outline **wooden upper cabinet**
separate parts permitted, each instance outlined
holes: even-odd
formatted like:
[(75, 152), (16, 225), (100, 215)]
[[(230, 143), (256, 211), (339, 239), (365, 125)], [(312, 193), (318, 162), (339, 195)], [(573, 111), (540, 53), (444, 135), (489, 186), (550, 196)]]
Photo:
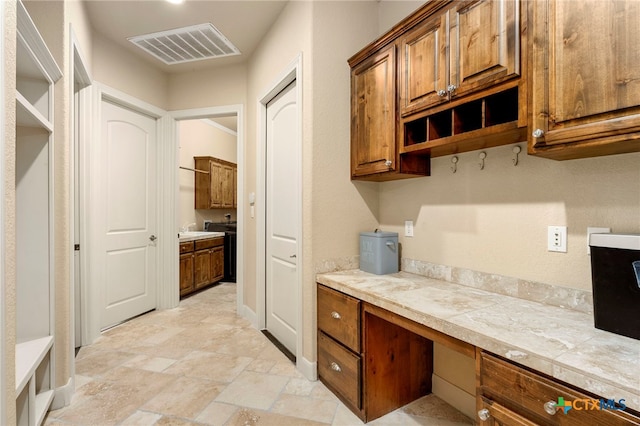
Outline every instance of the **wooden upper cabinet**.
[(395, 125), (396, 118), (395, 114), (396, 110), (395, 91), (396, 76), (395, 45), (391, 45), (353, 68), (351, 72), (351, 83), (352, 87), (351, 106), (351, 172), (352, 178), (395, 170), (396, 164)]
[(532, 100), (529, 146), (530, 153), (561, 160), (640, 151), (640, 48), (640, 2), (632, 0), (610, 2), (589, 0), (585, 1), (541, 1), (531, 2), (533, 21), (532, 71), (531, 76)]
[(520, 75), (520, 2), (516, 0), (478, 0), (456, 2), (447, 10), (441, 12), (421, 23), (400, 39), (400, 62), (401, 112), (403, 116), (492, 86)]
[(400, 45), (401, 52), (400, 79), (400, 100), (402, 113), (407, 114), (424, 107), (437, 104), (448, 100), (446, 89), (449, 81), (448, 75), (447, 22), (447, 14), (435, 17), (420, 25), (401, 38)]
[(204, 173), (196, 172), (195, 181), (195, 208), (200, 209), (235, 208), (237, 204), (236, 195), (237, 168), (236, 164), (231, 163), (211, 157), (194, 157), (196, 170), (208, 171), (208, 174)]

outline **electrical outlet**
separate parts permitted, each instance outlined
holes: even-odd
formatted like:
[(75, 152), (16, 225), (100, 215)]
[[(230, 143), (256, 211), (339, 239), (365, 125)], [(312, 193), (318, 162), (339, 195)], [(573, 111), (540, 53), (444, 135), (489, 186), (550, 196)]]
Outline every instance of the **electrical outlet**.
[(413, 237), (414, 233), (413, 235), (414, 230), (413, 221), (409, 220), (407, 221), (405, 221), (405, 236), (408, 237)]
[(588, 227), (587, 230), (587, 254), (590, 255), (590, 244), (589, 246), (590, 238), (590, 234), (595, 233), (611, 233), (611, 228), (601, 227)]
[(555, 252), (567, 252), (567, 226), (548, 226), (548, 251)]

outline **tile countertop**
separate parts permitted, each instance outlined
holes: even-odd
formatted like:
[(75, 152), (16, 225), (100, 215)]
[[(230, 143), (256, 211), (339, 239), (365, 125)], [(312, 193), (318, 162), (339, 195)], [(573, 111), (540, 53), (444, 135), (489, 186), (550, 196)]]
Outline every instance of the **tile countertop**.
[(225, 236), (225, 232), (201, 232), (195, 231), (197, 232), (181, 232), (178, 234), (180, 243), (198, 240), (210, 238), (221, 237)]
[(357, 270), (317, 274), (317, 282), (491, 352), (608, 399), (624, 399), (628, 407), (640, 412), (640, 341), (595, 329), (593, 315), (576, 311), (489, 292), (470, 287), (403, 272), (387, 275), (376, 275)]

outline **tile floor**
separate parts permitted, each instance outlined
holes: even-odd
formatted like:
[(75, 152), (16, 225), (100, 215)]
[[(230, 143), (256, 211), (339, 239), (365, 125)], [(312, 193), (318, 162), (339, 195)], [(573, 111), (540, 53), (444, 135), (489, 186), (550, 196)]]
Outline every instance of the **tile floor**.
[[(263, 425), (359, 425), (363, 424), (322, 383), (309, 381), (297, 372), (293, 364), (261, 333), (252, 327), (249, 322), (235, 314), (235, 284), (224, 283), (185, 299), (175, 309), (151, 312), (105, 332), (94, 344), (81, 348), (76, 358), (76, 390), (70, 406), (50, 412), (45, 421), (46, 425)], [(467, 425), (473, 422), (434, 396), (430, 395), (374, 421), (369, 425)]]

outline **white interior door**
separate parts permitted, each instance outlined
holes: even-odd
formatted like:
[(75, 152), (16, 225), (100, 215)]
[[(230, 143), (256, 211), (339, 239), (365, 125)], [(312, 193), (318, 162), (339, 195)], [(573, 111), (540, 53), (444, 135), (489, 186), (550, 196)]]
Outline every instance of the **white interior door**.
[(101, 296), (103, 307), (101, 314), (101, 328), (106, 328), (145, 312), (155, 309), (157, 301), (156, 202), (157, 185), (156, 176), (156, 152), (157, 148), (156, 119), (106, 101), (101, 100), (101, 183), (104, 208), (100, 210), (99, 228), (101, 271), (97, 275), (101, 281)]
[(299, 153), (299, 131), (297, 127), (297, 90), (295, 80), (267, 104), (266, 147), (266, 293), (265, 297), (266, 329), (295, 356), (298, 325), (299, 294), (300, 288), (297, 267), (298, 262), (299, 218), (299, 184), (300, 180)]

